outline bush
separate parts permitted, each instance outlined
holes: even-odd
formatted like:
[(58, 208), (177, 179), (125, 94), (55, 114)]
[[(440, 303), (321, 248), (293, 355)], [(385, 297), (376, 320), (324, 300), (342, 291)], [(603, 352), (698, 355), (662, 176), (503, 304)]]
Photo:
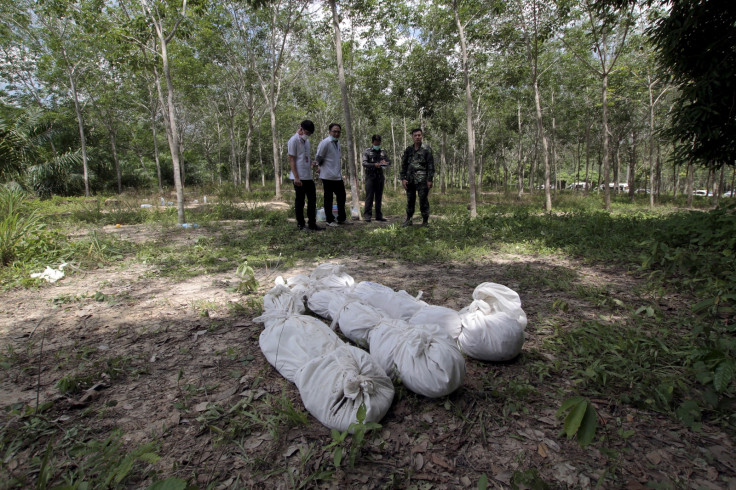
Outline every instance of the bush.
[(0, 264), (7, 267), (17, 256), (20, 248), (43, 229), (44, 225), (40, 221), (40, 217), (35, 210), (29, 212), (25, 204), (26, 193), (17, 187), (3, 187), (0, 191)]

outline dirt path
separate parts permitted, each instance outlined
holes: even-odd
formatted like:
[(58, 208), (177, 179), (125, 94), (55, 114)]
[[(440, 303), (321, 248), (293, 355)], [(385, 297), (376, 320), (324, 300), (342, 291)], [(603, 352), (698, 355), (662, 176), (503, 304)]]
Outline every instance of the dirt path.
[[(287, 488), (330, 466), (331, 452), (323, 448), (331, 442), (330, 432), (310, 416), (307, 425), (297, 425), (276, 436), (263, 428), (239, 435), (240, 447), (217, 443), (219, 435), (200, 420), (213, 406), (232, 407), (244, 398), (285, 397), (302, 410), (298, 391), (265, 362), (257, 344), (261, 327), (243, 307), (247, 298), (231, 289), (237, 284), (234, 273), (201, 276), (179, 282), (157, 276), (152, 268), (139, 264), (126, 268), (106, 268), (72, 275), (38, 290), (13, 290), (0, 295), (0, 343), (8, 361), (0, 382), (0, 407), (50, 401), (56, 422), (66, 428), (82, 423), (104, 437), (117, 427), (130, 447), (158, 440), (162, 459), (157, 465), (160, 474), (190, 478), (202, 487), (219, 481), (215, 488)], [(573, 391), (564, 379), (544, 383), (528, 373), (531, 361), (555, 362), (542, 346), (552, 329), (544, 318), (554, 301), (566, 301), (570, 317), (584, 318), (598, 314), (583, 299), (564, 290), (575, 287), (604, 289), (621, 300), (636, 304), (638, 282), (624, 271), (586, 266), (557, 258), (496, 255), (473, 264), (434, 264), (416, 266), (361, 257), (338, 260), (356, 280), (372, 280), (416, 295), (421, 291), (426, 302), (459, 309), (469, 303), (474, 286), (487, 281), (502, 283), (519, 292), (530, 321), (523, 355), (511, 363), (495, 364), (467, 360), (466, 386), (446, 399), (429, 400), (400, 389), (379, 436), (367, 443), (355, 467), (337, 471), (328, 487), (471, 488), (486, 474), (491, 488), (506, 488), (526, 477), (529, 488), (537, 477), (558, 488), (590, 488), (600, 480), (605, 488), (643, 488), (650, 481), (687, 488), (736, 488), (736, 460), (730, 439), (714, 427), (705, 427), (698, 434), (657, 413), (636, 411), (611, 399), (594, 400), (602, 425), (609, 434), (626, 433), (583, 449), (560, 435), (561, 423), (554, 415), (566, 391)], [(56, 386), (61, 379), (74, 380), (90, 373), (100, 375), (86, 381), (100, 384), (100, 390), (86, 396), (64, 397)], [(271, 287), (277, 274), (288, 277), (311, 270), (317, 263), (288, 270), (257, 271), (261, 295)], [(127, 240), (164, 238), (142, 227), (127, 230)]]

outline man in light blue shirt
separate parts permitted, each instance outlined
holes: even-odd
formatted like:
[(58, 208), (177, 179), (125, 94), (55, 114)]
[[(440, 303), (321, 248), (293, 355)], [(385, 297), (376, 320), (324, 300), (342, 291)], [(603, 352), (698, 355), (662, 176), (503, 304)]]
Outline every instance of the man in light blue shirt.
[[(304, 231), (319, 231), (325, 229), (316, 225), (316, 190), (312, 174), (312, 163), (310, 157), (310, 148), (309, 137), (314, 131), (314, 123), (310, 120), (304, 120), (295, 134), (289, 140), (287, 145), (290, 170), (289, 178), (292, 179), (296, 195), (295, 200), (295, 212), (298, 229)], [(305, 197), (307, 201), (307, 224), (304, 218), (304, 211)]]
[[(319, 166), (319, 176), (322, 181), (324, 190), (324, 207), (327, 224), (330, 227), (346, 224), (346, 213), (345, 208), (346, 196), (346, 192), (341, 172), (341, 153), (340, 146), (338, 141), (341, 134), (341, 126), (335, 122), (329, 125), (329, 135), (319, 143), (315, 157), (316, 162)], [(333, 198), (333, 193), (336, 199), (338, 211), (337, 221), (335, 221), (335, 217), (332, 212)]]

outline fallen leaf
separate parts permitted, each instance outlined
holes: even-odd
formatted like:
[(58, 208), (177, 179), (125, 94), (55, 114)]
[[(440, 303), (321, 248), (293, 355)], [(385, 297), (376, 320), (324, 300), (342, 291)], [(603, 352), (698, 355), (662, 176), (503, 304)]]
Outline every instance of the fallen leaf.
[(193, 336), (193, 341), (196, 342), (198, 338), (199, 337), (207, 333), (207, 330), (199, 330), (201, 331), (197, 331)]
[(546, 445), (543, 441), (538, 444), (537, 450), (539, 455), (543, 458), (547, 458), (548, 456), (548, 450)]
[(652, 464), (656, 466), (660, 464), (662, 460), (661, 456), (659, 452), (660, 451), (655, 450), (648, 453), (646, 455), (647, 460)]
[(473, 485), (472, 484), (471, 479), (466, 476), (462, 476), (460, 479), (460, 481), (465, 487), (469, 487)]
[(417, 453), (422, 453), (427, 451), (427, 440), (425, 439), (419, 443), (412, 447), (411, 452), (412, 454)]
[(433, 454), (431, 458), (432, 462), (437, 465), (449, 470), (453, 470), (454, 469), (454, 465), (453, 465), (449, 462), (442, 456), (438, 454)]
[(414, 457), (414, 462), (413, 466), (416, 471), (420, 471), (424, 465), (424, 458), (422, 454), (421, 453), (417, 453)]
[(287, 458), (299, 451), (299, 446), (294, 445), (287, 448), (281, 455)]
[(206, 410), (209, 403), (208, 401), (204, 401), (195, 405), (194, 410), (198, 412), (201, 412)]

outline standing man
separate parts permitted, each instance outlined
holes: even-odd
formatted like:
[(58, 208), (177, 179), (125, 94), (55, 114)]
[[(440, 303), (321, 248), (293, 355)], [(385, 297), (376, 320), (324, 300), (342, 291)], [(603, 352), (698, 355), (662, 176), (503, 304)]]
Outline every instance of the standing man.
[[(319, 166), (319, 175), (323, 185), (324, 193), (324, 208), (327, 224), (330, 227), (346, 224), (346, 213), (345, 209), (346, 193), (341, 171), (341, 155), (340, 146), (338, 141), (341, 134), (341, 126), (335, 122), (329, 125), (329, 135), (319, 143), (315, 157), (316, 162)], [(332, 212), (333, 198), (333, 193), (336, 198), (338, 211), (337, 222), (335, 222), (335, 217)]]
[[(287, 145), (290, 168), (289, 178), (292, 179), (296, 195), (295, 200), (295, 212), (298, 229), (302, 231), (320, 231), (325, 229), (316, 225), (316, 190), (312, 175), (312, 163), (310, 157), (310, 148), (309, 137), (314, 131), (314, 123), (310, 120), (305, 120), (300, 123), (299, 129), (289, 140)], [(308, 223), (305, 224), (304, 213), (305, 197), (307, 201), (307, 213)]]
[(364, 151), (362, 160), (365, 176), (365, 188), (366, 196), (364, 212), (364, 221), (370, 222), (372, 217), (372, 209), (375, 198), (376, 221), (387, 221), (382, 215), (381, 205), (385, 179), (384, 178), (383, 168), (391, 165), (386, 151), (381, 148), (381, 136), (377, 134), (372, 136), (372, 146)]
[(406, 219), (401, 225), (405, 227), (412, 225), (412, 219), (415, 209), (416, 195), (419, 194), (420, 210), (423, 219), (422, 226), (427, 226), (430, 212), (428, 194), (433, 185), (434, 169), (434, 162), (431, 148), (422, 145), (423, 134), (421, 129), (412, 129), (411, 134), (414, 144), (406, 149), (403, 155), (400, 175), (402, 184), (407, 194)]

